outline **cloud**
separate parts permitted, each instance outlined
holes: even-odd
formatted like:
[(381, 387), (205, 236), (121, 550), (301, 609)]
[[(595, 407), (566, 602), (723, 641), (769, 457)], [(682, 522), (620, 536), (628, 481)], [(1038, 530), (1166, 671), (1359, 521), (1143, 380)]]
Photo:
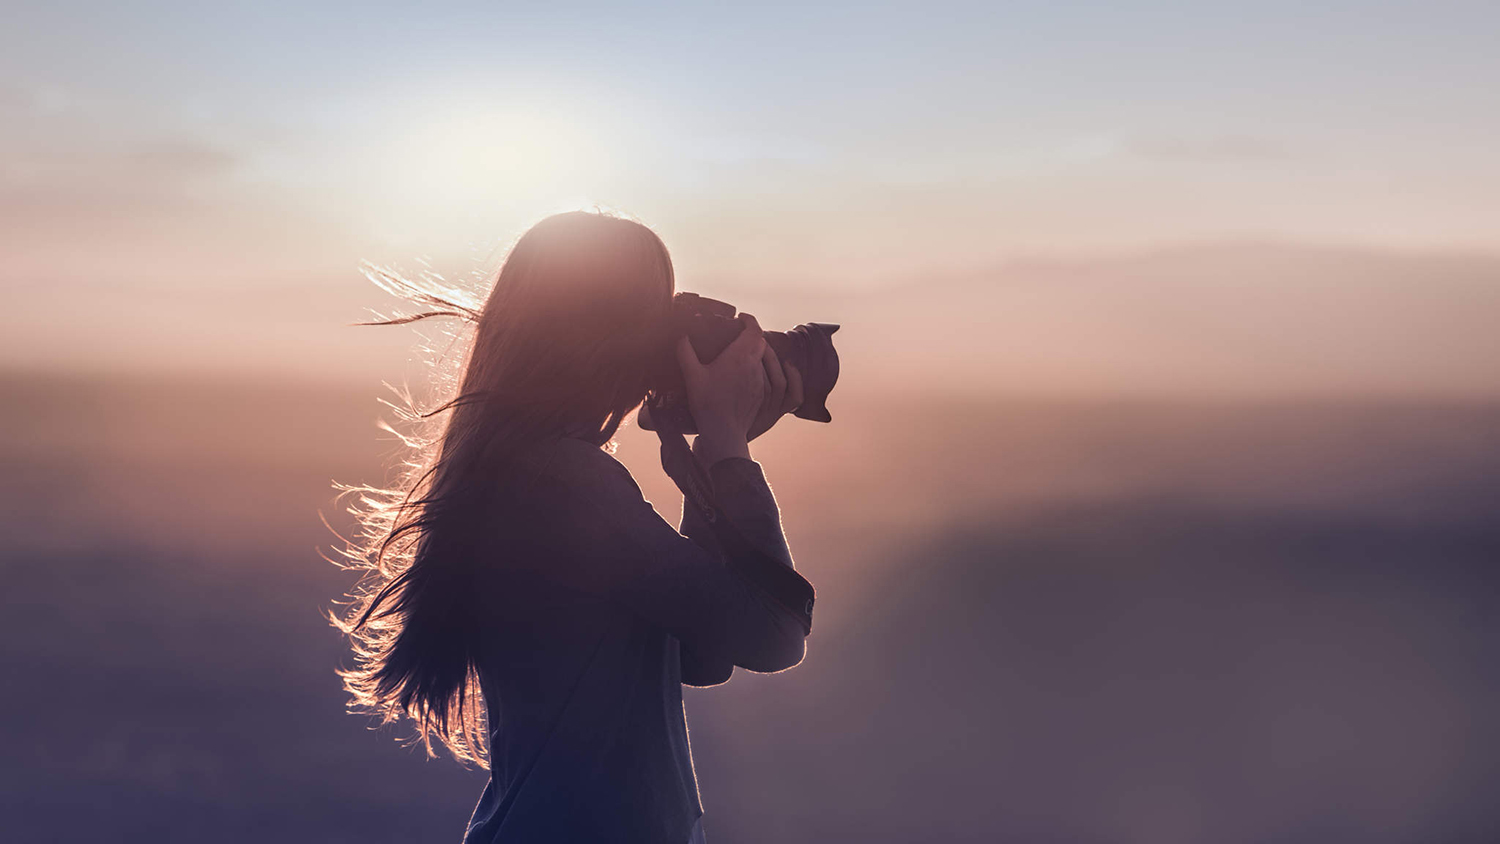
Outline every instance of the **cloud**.
[(193, 138), (175, 138), (149, 143), (131, 151), (125, 157), (127, 162), (141, 168), (155, 178), (191, 180), (224, 175), (232, 171), (240, 161), (240, 156), (233, 151)]
[(1408, 253), (1267, 243), (1230, 243), (1120, 255), (1034, 261), (877, 289), (727, 289), (715, 292), (755, 313), (768, 326), (782, 327), (809, 319), (843, 323), (839, 338), (847, 364), (842, 381), (850, 390), (935, 389), (958, 392), (1247, 398), (1298, 396), (1494, 399), (1500, 396), (1500, 256), (1462, 253)]
[(1111, 133), (1098, 133), (1073, 137), (1058, 145), (1055, 155), (1062, 160), (1074, 162), (1090, 162), (1131, 158), (1170, 164), (1198, 163), (1207, 164), (1251, 164), (1287, 161), (1296, 157), (1288, 147), (1273, 139), (1248, 135), (1177, 136), (1163, 135), (1130, 136)]
[(1221, 135), (1194, 138), (1162, 136), (1133, 138), (1122, 145), (1125, 150), (1139, 157), (1166, 162), (1269, 162), (1289, 160), (1294, 157), (1289, 149), (1274, 140), (1250, 135)]
[(234, 187), (223, 182), (246, 161), (243, 151), (207, 139), (192, 131), (132, 126), (102, 102), (65, 110), (47, 109), (29, 92), (0, 89), (0, 116), (8, 120), (10, 131), (0, 139), (0, 218), (6, 222), (10, 237), (0, 237), (9, 249), (27, 251), (58, 234), (72, 238), (82, 229), (103, 240), (122, 230), (133, 240), (140, 226), (163, 220), (189, 220), (202, 217), (205, 207), (233, 195)]

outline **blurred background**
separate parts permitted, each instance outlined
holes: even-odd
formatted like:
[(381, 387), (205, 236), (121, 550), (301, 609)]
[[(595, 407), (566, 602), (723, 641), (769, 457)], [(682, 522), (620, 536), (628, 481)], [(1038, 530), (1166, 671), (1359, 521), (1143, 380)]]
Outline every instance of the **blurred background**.
[[(385, 481), (399, 444), (376, 428), (384, 381), (423, 388), (442, 333), (348, 326), (394, 304), (359, 275), (364, 260), (482, 290), (514, 237), (549, 212), (599, 205), (654, 226), (672, 250), (681, 287), (734, 302), (772, 328), (809, 320), (840, 322), (844, 373), (827, 427), (790, 419), (757, 443), (801, 568), (820, 588), (819, 621), (801, 668), (686, 694), (710, 841), (1453, 842), (1500, 840), (1500, 159), (1500, 9), (1492, 3), (968, 3), (674, 5), (90, 2), (9, 3), (0, 37), (0, 628), (0, 809), (6, 841), (457, 841), (485, 775), (411, 749), (342, 710), (343, 643), (318, 615), (351, 579), (318, 557), (347, 523), (330, 483)], [(619, 451), (659, 510), (674, 521), (680, 499), (656, 467), (652, 435), (626, 429)]]

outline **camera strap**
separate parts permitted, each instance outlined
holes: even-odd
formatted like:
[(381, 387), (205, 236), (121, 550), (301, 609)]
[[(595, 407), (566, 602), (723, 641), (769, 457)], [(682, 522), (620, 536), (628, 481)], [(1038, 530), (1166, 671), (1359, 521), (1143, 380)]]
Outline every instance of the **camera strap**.
[(815, 593), (811, 584), (786, 563), (756, 547), (728, 519), (716, 502), (708, 473), (692, 452), (683, 434), (663, 416), (653, 418), (662, 445), (661, 454), (663, 469), (685, 495), (685, 506), (692, 507), (712, 529), (731, 565), (754, 585), (760, 588), (799, 619), (805, 632), (810, 632)]

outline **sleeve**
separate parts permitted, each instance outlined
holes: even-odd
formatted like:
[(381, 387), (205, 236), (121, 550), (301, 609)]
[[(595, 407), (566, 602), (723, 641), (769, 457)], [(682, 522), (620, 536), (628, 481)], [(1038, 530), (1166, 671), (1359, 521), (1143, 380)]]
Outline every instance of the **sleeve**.
[[(729, 458), (716, 463), (709, 472), (718, 504), (748, 542), (791, 569), (796, 568), (781, 525), (779, 508), (760, 465), (752, 460), (741, 458)], [(681, 654), (682, 677), (685, 684), (702, 687), (721, 684), (730, 678), (734, 663), (703, 654), (683, 642)], [(684, 503), (679, 532), (720, 560), (728, 558), (710, 526), (698, 510)]]
[[(717, 550), (710, 536), (686, 537), (656, 514), (627, 470), (600, 451), (601, 462), (557, 476), (559, 500), (548, 505), (561, 519), (554, 534), (560, 553), (547, 564), (548, 575), (566, 585), (624, 605), (639, 616), (671, 633), (689, 655), (684, 662), (693, 669), (685, 680), (694, 685), (722, 682), (735, 664), (759, 672), (781, 671), (800, 662), (805, 652), (803, 619), (771, 597), (753, 566), (740, 566)], [(722, 509), (745, 532), (758, 534), (774, 524), (780, 557), (790, 564), (775, 502), (757, 463), (739, 457), (714, 464), (709, 473)]]

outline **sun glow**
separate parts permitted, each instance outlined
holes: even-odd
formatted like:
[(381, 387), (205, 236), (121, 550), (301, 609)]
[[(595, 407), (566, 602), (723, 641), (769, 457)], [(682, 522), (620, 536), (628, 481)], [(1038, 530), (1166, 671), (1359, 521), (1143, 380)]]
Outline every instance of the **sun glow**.
[(389, 245), (450, 246), (454, 241), (481, 242), (501, 232), (512, 232), (543, 213), (590, 207), (603, 200), (600, 191), (618, 179), (617, 157), (603, 139), (617, 137), (619, 131), (559, 106), (546, 103), (511, 104), (458, 100), (409, 110), (411, 124), (368, 149), (366, 171), (372, 178), (359, 192), (368, 198), (367, 217)]

